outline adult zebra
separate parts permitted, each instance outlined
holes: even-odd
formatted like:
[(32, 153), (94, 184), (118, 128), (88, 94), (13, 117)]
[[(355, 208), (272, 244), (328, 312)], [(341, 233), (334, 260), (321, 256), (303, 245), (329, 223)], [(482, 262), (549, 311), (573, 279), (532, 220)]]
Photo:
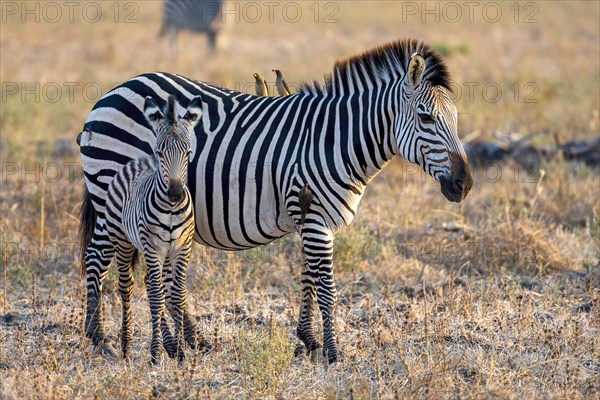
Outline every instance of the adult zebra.
[[(169, 73), (149, 73), (131, 79), (107, 94), (96, 104), (87, 121), (81, 140), (81, 151), (86, 187), (81, 217), (82, 245), (87, 246), (92, 230), (104, 230), (104, 204), (107, 184), (118, 168), (132, 158), (139, 158), (151, 153), (155, 139), (144, 118), (142, 107), (146, 95), (163, 101), (172, 93), (184, 108), (194, 96), (202, 96), (204, 107), (192, 144), (193, 152), (189, 168), (188, 185), (195, 204), (195, 240), (205, 245), (227, 250), (241, 250), (261, 245), (293, 232), (300, 231), (303, 247), (302, 296), (297, 334), (310, 352), (321, 347), (314, 333), (313, 318), (315, 299), (322, 314), (324, 335), (323, 352), (331, 363), (337, 360), (338, 348), (333, 319), (337, 295), (333, 275), (333, 245), (335, 233), (352, 221), (367, 184), (397, 153), (420, 166), (440, 183), (442, 192), (449, 201), (459, 202), (465, 198), (473, 183), (466, 157), (457, 135), (457, 112), (449, 97), (449, 74), (442, 58), (426, 44), (411, 39), (388, 44), (336, 63), (324, 83), (305, 84), (296, 94), (279, 97), (260, 97), (218, 87)], [(97, 304), (108, 265), (87, 264), (88, 318), (101, 319), (101, 308), (89, 307)], [(314, 196), (303, 226), (299, 229), (300, 213), (298, 194), (307, 182)], [(105, 336), (100, 325), (95, 337), (96, 344)]]
[(223, 0), (164, 0), (163, 7), (163, 14), (162, 23), (159, 36), (163, 36), (167, 35), (170, 43), (171, 51), (175, 52), (176, 46), (176, 37), (180, 30), (189, 30), (195, 32), (203, 32), (207, 34), (210, 51), (215, 51), (217, 43), (217, 35), (221, 27), (221, 22), (220, 17), (223, 4)]

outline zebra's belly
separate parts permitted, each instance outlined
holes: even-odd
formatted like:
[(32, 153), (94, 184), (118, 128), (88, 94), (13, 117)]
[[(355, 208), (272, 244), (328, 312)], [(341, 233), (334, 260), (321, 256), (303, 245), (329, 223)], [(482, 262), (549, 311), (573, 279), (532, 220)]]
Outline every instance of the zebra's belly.
[[(257, 185), (250, 182), (241, 185), (235, 180), (231, 180), (225, 191), (223, 187), (207, 187), (204, 181), (196, 182), (194, 194), (195, 207), (195, 240), (203, 244), (216, 248), (227, 250), (243, 250), (266, 244), (295, 231), (295, 225), (282, 206), (276, 199), (274, 185)], [(221, 176), (215, 176), (216, 180)]]
[(194, 241), (204, 245), (218, 249), (231, 251), (246, 250), (267, 244), (279, 238), (289, 234), (292, 232), (286, 232), (277, 236), (273, 236), (272, 238), (263, 238), (259, 241), (232, 241), (221, 237), (218, 242), (214, 240), (211, 232), (196, 230), (194, 237)]

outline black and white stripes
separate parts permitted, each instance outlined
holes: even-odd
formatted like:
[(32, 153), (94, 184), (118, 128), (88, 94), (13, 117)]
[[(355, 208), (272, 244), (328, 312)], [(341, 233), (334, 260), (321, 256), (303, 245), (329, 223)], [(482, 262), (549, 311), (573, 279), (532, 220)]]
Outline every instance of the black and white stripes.
[[(104, 217), (107, 182), (118, 167), (131, 159), (150, 154), (156, 143), (141, 112), (144, 97), (151, 96), (163, 102), (171, 93), (184, 108), (196, 96), (201, 95), (204, 103), (202, 118), (193, 138), (188, 184), (195, 203), (195, 240), (206, 245), (227, 250), (241, 250), (261, 245), (293, 232), (300, 232), (305, 258), (302, 275), (302, 298), (298, 334), (310, 351), (321, 347), (315, 336), (312, 319), (316, 302), (322, 314), (324, 330), (324, 352), (330, 361), (337, 360), (338, 350), (333, 320), (336, 301), (336, 290), (333, 275), (333, 246), (335, 233), (352, 221), (367, 184), (396, 153), (417, 164), (440, 182), (443, 194), (451, 201), (462, 201), (471, 187), (472, 181), (465, 155), (457, 135), (456, 110), (448, 96), (450, 78), (441, 57), (424, 44), (411, 39), (392, 43), (337, 63), (323, 84), (306, 84), (290, 96), (260, 97), (221, 88), (173, 74), (153, 73), (141, 75), (126, 82), (102, 98), (90, 113), (81, 141), (81, 151), (87, 191), (83, 208), (92, 205), (100, 222)], [(105, 270), (87, 266), (88, 296), (98, 297)], [(307, 183), (313, 195), (304, 225), (300, 227), (299, 193)], [(82, 218), (82, 231), (96, 220)]]

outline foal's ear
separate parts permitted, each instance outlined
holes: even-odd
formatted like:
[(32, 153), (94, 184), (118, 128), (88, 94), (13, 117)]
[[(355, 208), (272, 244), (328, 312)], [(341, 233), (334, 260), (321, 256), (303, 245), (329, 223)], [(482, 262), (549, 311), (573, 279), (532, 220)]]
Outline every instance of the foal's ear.
[(200, 96), (196, 96), (190, 103), (187, 109), (186, 113), (182, 118), (190, 122), (195, 125), (198, 121), (202, 112), (202, 100)]
[(159, 107), (153, 99), (149, 96), (145, 98), (144, 109), (144, 114), (149, 123), (153, 126), (156, 123), (164, 118), (164, 116)]
[(407, 73), (407, 83), (409, 87), (413, 89), (421, 83), (426, 64), (424, 59), (419, 53), (414, 53), (411, 57), (408, 64)]

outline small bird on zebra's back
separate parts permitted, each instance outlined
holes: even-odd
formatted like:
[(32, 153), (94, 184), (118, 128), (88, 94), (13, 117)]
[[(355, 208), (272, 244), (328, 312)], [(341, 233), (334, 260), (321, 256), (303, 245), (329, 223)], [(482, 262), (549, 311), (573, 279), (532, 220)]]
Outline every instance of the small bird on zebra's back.
[(313, 200), (314, 195), (309, 188), (308, 181), (298, 195), (298, 201), (301, 213), (300, 224), (301, 228), (304, 224), (306, 215), (308, 211)]
[(259, 74), (254, 72), (253, 76), (255, 79), (255, 86), (256, 94), (259, 96), (269, 96), (268, 88), (266, 80)]
[(291, 94), (291, 91), (285, 80), (281, 71), (281, 70), (276, 69), (272, 69), (272, 70), (276, 75), (276, 87), (279, 95), (282, 96), (286, 96)]

